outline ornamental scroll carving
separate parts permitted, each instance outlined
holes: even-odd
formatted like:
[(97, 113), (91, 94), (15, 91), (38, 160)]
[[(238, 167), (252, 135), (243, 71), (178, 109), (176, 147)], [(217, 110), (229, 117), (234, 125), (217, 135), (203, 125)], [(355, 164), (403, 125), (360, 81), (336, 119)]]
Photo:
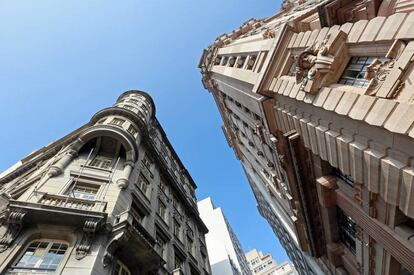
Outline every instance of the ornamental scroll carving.
[(91, 247), (95, 233), (98, 230), (99, 226), (99, 221), (95, 220), (86, 220), (84, 224), (83, 231), (83, 235), (81, 241), (76, 248), (76, 254), (75, 259), (79, 260), (83, 259), (88, 253)]
[(397, 58), (401, 55), (405, 47), (405, 43), (399, 40), (395, 40), (387, 54), (385, 60), (374, 59), (368, 67), (365, 75), (365, 79), (370, 80), (365, 94), (372, 96), (376, 96), (388, 98), (395, 98), (400, 92), (404, 87), (405, 83), (401, 80), (404, 74), (400, 73), (398, 80), (399, 80), (390, 90), (385, 96), (377, 94), (383, 85), (391, 71), (396, 70), (402, 71), (401, 68), (396, 68), (396, 62)]
[(315, 43), (311, 46), (307, 48), (296, 57), (296, 83), (301, 85), (300, 90), (312, 94), (316, 94), (321, 87), (330, 85), (335, 82), (335, 79), (338, 67), (343, 65), (347, 53), (345, 45), (347, 34), (342, 31), (337, 31), (336, 33), (328, 34), (326, 38), (323, 41)]
[(374, 59), (372, 63), (367, 67), (367, 72), (366, 70), (365, 78), (370, 81), (367, 88), (366, 94), (368, 95), (375, 96), (381, 86), (382, 86), (391, 70), (392, 70), (395, 64), (395, 60), (386, 60), (382, 62), (378, 59)]
[(11, 211), (8, 213), (7, 224), (6, 222), (7, 227), (6, 231), (0, 240), (0, 253), (3, 252), (8, 249), (13, 242), (18, 236), (20, 233), (23, 227), (23, 220), (26, 214), (26, 212), (20, 211)]

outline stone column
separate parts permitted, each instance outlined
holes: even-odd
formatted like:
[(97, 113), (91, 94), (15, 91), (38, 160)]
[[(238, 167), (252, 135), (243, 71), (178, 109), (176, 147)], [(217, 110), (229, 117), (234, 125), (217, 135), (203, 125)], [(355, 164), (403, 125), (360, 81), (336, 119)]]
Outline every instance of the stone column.
[(64, 156), (60, 158), (57, 162), (50, 167), (48, 173), (47, 173), (49, 177), (54, 177), (61, 174), (63, 171), (69, 164), (77, 155), (77, 151), (73, 150), (74, 149), (70, 149), (66, 152), (65, 152)]

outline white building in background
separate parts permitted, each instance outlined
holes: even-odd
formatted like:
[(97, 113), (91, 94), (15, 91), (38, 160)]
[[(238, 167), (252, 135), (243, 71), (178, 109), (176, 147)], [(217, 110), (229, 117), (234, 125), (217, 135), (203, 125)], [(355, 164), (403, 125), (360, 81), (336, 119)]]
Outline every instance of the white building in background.
[(203, 220), (210, 232), (206, 236), (206, 243), (213, 275), (251, 275), (249, 267), (241, 245), (221, 209), (222, 208), (215, 208), (210, 197), (198, 202), (198, 207), (201, 219)]
[(299, 273), (295, 269), (293, 265), (286, 261), (278, 265), (270, 254), (264, 254), (260, 251), (254, 249), (245, 254), (249, 267), (253, 275), (296, 275)]

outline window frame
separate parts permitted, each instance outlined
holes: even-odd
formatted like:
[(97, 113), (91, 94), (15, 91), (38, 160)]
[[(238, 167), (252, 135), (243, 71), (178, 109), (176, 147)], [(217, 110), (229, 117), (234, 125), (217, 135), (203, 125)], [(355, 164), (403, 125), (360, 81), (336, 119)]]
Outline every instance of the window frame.
[[(5, 273), (7, 275), (24, 273), (31, 274), (41, 273), (42, 274), (46, 273), (47, 274), (57, 274), (55, 273), (63, 268), (62, 263), (65, 262), (66, 258), (70, 256), (70, 250), (72, 249), (71, 245), (68, 241), (60, 239), (39, 238), (41, 239), (34, 239), (29, 241), (22, 251), (18, 253), (18, 255), (12, 265), (8, 267)], [(46, 258), (48, 253), (52, 248), (53, 244), (60, 244), (58, 251), (61, 245), (66, 245), (64, 252), (61, 257), (59, 263), (57, 264), (55, 269), (49, 268), (29, 267), (17, 266), (23, 258), (28, 250), (32, 244), (37, 242), (42, 243), (42, 242), (47, 243), (47, 245), (43, 252), (42, 257), (43, 259)], [(43, 261), (39, 263), (39, 258), (37, 263), (35, 264), (40, 266)], [(31, 272), (34, 270), (39, 272)]]
[[(113, 275), (120, 275), (125, 274), (121, 272), (124, 271), (125, 271), (127, 275), (131, 275), (132, 274), (130, 270), (123, 262), (118, 259), (115, 262), (114, 260), (113, 269), (111, 273)], [(118, 264), (119, 267), (120, 265), (120, 269), (117, 271), (116, 269)]]

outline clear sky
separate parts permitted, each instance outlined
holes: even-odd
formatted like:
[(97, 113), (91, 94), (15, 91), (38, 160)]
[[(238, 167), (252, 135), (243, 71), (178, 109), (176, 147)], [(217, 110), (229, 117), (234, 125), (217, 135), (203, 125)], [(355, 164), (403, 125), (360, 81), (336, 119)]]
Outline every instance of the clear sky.
[(270, 16), (280, 8), (280, 1), (262, 0), (137, 0), (133, 1), (79, 0), (26, 0), (0, 0), (0, 123), (2, 127), (0, 135), (0, 171), (4, 170), (29, 153), (59, 138), (87, 122), (95, 112), (114, 103), (117, 97), (127, 89), (138, 89), (150, 92), (157, 106), (157, 115), (175, 149), (198, 185), (197, 195), (200, 200), (210, 195), (216, 205), (222, 208), (246, 251), (255, 248), (272, 253), (278, 262), (288, 258), (267, 223), (257, 212), (255, 200), (243, 173), (241, 166), (228, 146), (220, 127), (222, 122), (211, 95), (202, 87), (200, 74), (197, 67), (202, 50), (214, 41), (220, 34), (231, 31), (249, 19)]

